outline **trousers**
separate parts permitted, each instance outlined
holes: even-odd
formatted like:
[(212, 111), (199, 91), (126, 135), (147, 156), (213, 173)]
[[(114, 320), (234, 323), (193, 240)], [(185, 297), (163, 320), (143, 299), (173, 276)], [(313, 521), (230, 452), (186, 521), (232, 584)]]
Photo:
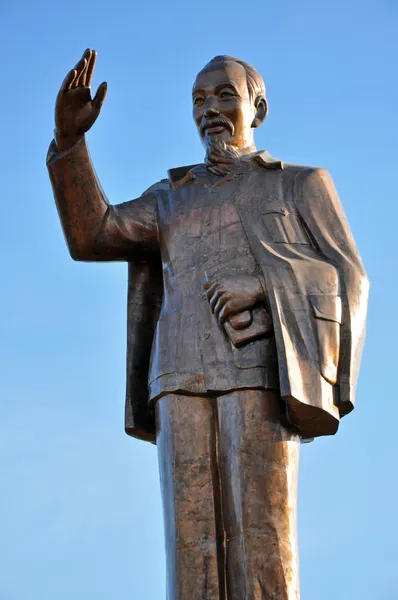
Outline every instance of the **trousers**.
[(167, 600), (299, 600), (298, 556), (296, 522), (299, 437), (287, 424), (283, 404), (277, 392), (257, 389), (243, 389), (212, 397), (184, 395), (172, 392), (156, 402), (157, 443), (165, 532), (167, 583)]

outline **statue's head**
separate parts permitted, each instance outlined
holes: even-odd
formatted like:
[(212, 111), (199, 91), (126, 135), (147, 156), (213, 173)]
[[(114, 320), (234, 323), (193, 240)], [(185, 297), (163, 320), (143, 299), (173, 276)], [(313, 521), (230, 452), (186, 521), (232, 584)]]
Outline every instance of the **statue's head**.
[(214, 58), (203, 68), (197, 76), (193, 87), (193, 115), (203, 144), (206, 148), (212, 143), (219, 141), (241, 152), (251, 152), (254, 147), (254, 129), (263, 123), (267, 114), (267, 102), (265, 96), (265, 87), (263, 79), (253, 67), (245, 62), (230, 56), (222, 55)]

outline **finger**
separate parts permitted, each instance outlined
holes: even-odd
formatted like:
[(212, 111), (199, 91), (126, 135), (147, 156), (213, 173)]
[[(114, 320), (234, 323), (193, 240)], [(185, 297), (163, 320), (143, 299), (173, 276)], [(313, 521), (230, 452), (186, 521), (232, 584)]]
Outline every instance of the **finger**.
[(218, 284), (216, 283), (215, 283), (210, 286), (205, 293), (208, 299), (210, 299), (213, 294), (218, 288)]
[(205, 283), (202, 287), (207, 290), (208, 288), (209, 290), (210, 286), (214, 285), (214, 282), (213, 281), (209, 281)]
[(77, 73), (76, 78), (75, 78), (71, 87), (73, 89), (77, 87), (79, 78), (81, 74), (82, 69), (85, 67), (87, 61), (86, 60), (83, 56), (77, 64), (76, 63), (75, 69)]
[(100, 85), (93, 100), (93, 106), (97, 112), (98, 114), (101, 109), (103, 103), (105, 99), (107, 93), (108, 83), (104, 82), (100, 84)]
[(60, 94), (67, 92), (71, 88), (77, 87), (77, 81), (79, 77), (80, 72), (80, 68), (84, 57), (85, 57), (86, 52), (80, 60), (76, 65), (75, 68), (68, 72), (61, 86), (59, 93)]
[(217, 318), (218, 318), (221, 311), (224, 306), (227, 303), (228, 299), (225, 295), (221, 295), (214, 308), (214, 313)]
[(89, 88), (91, 86), (92, 78), (95, 65), (97, 56), (97, 52), (94, 50), (92, 50), (90, 55), (90, 59), (88, 65), (86, 77), (86, 84)]
[(218, 320), (220, 325), (223, 325), (228, 318), (231, 314), (231, 311), (228, 303), (226, 303), (218, 315)]
[(221, 290), (217, 290), (214, 294), (209, 301), (209, 302), (212, 312), (214, 312), (216, 304), (217, 304), (223, 293)]
[(92, 52), (88, 47), (84, 52), (82, 56), (82, 57), (79, 62), (83, 60), (84, 59), (88, 62), (90, 59)]
[(78, 80), (78, 85), (80, 86), (84, 86), (86, 85), (86, 81), (88, 66), (90, 62), (92, 52), (89, 48), (85, 50), (85, 51), (82, 58), (85, 59), (86, 63), (83, 69), (82, 70)]
[(75, 81), (75, 87), (80, 87), (85, 85), (87, 67), (88, 63), (87, 59), (84, 59), (84, 65), (80, 72)]
[(59, 93), (64, 93), (68, 91), (71, 87), (78, 72), (74, 69), (72, 69), (66, 76), (61, 86)]

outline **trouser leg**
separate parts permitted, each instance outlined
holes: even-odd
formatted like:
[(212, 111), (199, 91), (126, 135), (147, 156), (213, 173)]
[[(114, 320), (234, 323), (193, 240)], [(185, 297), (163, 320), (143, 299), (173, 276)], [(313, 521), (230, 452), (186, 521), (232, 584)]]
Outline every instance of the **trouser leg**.
[(298, 556), (296, 526), (297, 484), (299, 445), (298, 437), (283, 425), (283, 409), (276, 393), (262, 390), (243, 390), (233, 392), (218, 398), (219, 453), (224, 523), (226, 538), (226, 560), (227, 600), (299, 600)]
[(217, 449), (214, 414), (215, 402), (207, 398), (183, 396), (171, 394), (159, 399), (156, 405), (157, 441), (161, 488), (163, 504), (166, 546), (167, 600), (224, 600), (222, 563), (219, 559), (217, 543), (220, 533), (217, 529), (221, 524), (219, 516), (219, 484), (216, 455)]

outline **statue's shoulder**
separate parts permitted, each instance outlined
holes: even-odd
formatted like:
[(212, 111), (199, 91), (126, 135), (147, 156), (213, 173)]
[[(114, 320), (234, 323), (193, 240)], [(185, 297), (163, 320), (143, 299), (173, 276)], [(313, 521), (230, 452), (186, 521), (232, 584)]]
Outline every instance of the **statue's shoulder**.
[(145, 190), (142, 194), (142, 196), (144, 196), (152, 193), (156, 194), (156, 192), (159, 192), (166, 191), (170, 190), (170, 181), (167, 177), (155, 183)]
[(301, 172), (310, 174), (311, 173), (316, 172), (320, 170), (320, 167), (312, 165), (299, 164), (287, 162), (283, 162), (283, 169), (287, 172), (295, 175), (301, 173)]
[(302, 164), (298, 164), (294, 163), (284, 162), (284, 170), (294, 173), (298, 173), (305, 170), (311, 170), (316, 169), (316, 167)]

